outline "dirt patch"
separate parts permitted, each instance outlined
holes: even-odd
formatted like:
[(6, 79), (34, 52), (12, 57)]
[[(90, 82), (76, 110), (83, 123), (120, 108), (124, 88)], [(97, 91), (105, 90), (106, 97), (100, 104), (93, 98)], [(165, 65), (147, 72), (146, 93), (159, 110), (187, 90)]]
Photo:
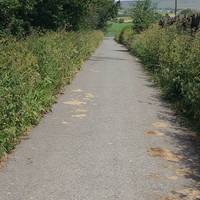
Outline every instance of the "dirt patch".
[(164, 133), (157, 131), (146, 131), (145, 134), (147, 136), (164, 136)]
[(156, 173), (152, 173), (148, 175), (146, 175), (146, 177), (151, 179), (158, 180), (160, 179), (160, 174)]
[(184, 168), (179, 168), (181, 169), (176, 169), (176, 175), (179, 176), (191, 176), (193, 174), (191, 170), (192, 169)]
[(192, 188), (185, 188), (187, 189), (180, 190), (175, 192), (176, 194), (179, 198), (179, 199), (190, 200), (196, 200), (200, 199), (200, 191)]
[(8, 159), (8, 154), (6, 154), (1, 158), (0, 163), (0, 169), (4, 168)]
[(176, 191), (172, 192), (174, 193), (168, 197), (167, 197), (161, 200), (199, 200), (200, 198), (200, 190), (195, 189), (191, 188), (187, 188), (180, 190)]
[(165, 160), (173, 162), (177, 162), (181, 160), (183, 157), (180, 156), (167, 149), (157, 148), (152, 148), (148, 151), (151, 156), (155, 157), (159, 157)]
[(165, 122), (161, 121), (157, 122), (156, 122), (152, 124), (153, 126), (153, 127), (161, 129), (168, 128), (169, 126), (169, 124)]
[(170, 180), (176, 181), (178, 178), (177, 176), (172, 176), (170, 177), (166, 177)]

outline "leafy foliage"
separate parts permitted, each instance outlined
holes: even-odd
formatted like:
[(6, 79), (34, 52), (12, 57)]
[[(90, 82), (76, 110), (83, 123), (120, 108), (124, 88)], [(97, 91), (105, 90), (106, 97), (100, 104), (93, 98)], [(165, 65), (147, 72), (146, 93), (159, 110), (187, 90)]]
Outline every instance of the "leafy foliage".
[(96, 31), (88, 31), (86, 32), (57, 32), (48, 33), (42, 36), (32, 36), (23, 41), (17, 41), (13, 38), (4, 38), (0, 40), (0, 121), (0, 158), (5, 152), (9, 152), (14, 146), (20, 135), (29, 127), (38, 123), (43, 114), (47, 112), (55, 101), (56, 96), (64, 85), (70, 82), (76, 72), (80, 67), (82, 63), (97, 46), (103, 37), (103, 33)]
[(91, 23), (94, 26), (98, 28), (101, 28), (105, 26), (106, 22), (112, 18), (117, 16), (118, 6), (118, 4), (115, 4), (113, 0), (92, 0), (94, 1), (92, 5), (92, 10), (89, 16), (90, 19), (92, 20)]
[(0, 0), (0, 32), (6, 33), (10, 33), (14, 35), (23, 36), (31, 33), (33, 29), (39, 29), (56, 30), (60, 29), (73, 30), (77, 30), (90, 27), (95, 28), (100, 28), (104, 26), (107, 20), (113, 17), (117, 14), (118, 6), (114, 0)]
[(146, 29), (152, 24), (156, 22), (161, 16), (160, 14), (156, 12), (152, 6), (152, 4), (151, 0), (145, 0), (143, 1), (138, 1), (136, 5), (132, 10), (133, 25), (133, 29), (137, 32), (140, 32)]

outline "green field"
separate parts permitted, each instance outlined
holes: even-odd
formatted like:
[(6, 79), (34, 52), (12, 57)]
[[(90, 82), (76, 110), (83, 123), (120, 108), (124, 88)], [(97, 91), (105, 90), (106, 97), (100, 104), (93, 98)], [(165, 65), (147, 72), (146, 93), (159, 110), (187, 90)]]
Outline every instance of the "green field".
[(121, 33), (121, 32), (125, 27), (130, 25), (132, 24), (131, 22), (125, 23), (117, 23), (111, 22), (113, 23), (108, 24), (106, 31), (106, 36), (110, 37), (114, 36), (113, 37)]

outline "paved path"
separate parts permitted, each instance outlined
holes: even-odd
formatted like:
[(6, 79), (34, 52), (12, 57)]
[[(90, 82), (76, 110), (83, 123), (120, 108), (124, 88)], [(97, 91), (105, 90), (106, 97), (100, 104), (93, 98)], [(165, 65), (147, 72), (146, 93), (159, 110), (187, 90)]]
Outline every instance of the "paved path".
[[(188, 150), (189, 141), (182, 145), (180, 136), (189, 133), (178, 125), (172, 111), (162, 101), (159, 96), (159, 92), (154, 88), (136, 58), (130, 55), (125, 48), (114, 42), (112, 38), (105, 38), (102, 44), (95, 53), (87, 62), (80, 73), (76, 77), (72, 84), (66, 87), (64, 95), (60, 96), (57, 103), (53, 108), (53, 112), (48, 114), (41, 122), (17, 147), (15, 152), (11, 154), (6, 166), (0, 170), (0, 200), (161, 200), (168, 196), (172, 190), (178, 190), (195, 183), (193, 178), (188, 171), (187, 178), (176, 170), (181, 167), (191, 167), (192, 159), (188, 162), (189, 154), (183, 155), (187, 158), (182, 159), (173, 153), (184, 154), (184, 148)], [(150, 149), (159, 147), (163, 149)]]

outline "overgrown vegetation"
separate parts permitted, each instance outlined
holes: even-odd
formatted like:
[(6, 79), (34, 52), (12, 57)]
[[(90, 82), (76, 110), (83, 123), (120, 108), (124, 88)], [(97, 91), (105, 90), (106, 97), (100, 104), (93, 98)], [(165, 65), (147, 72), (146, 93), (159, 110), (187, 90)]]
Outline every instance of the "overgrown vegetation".
[(0, 157), (11, 150), (15, 145), (21, 135), (30, 127), (38, 123), (43, 114), (47, 112), (50, 108), (60, 90), (65, 84), (69, 83), (83, 62), (97, 46), (103, 37), (103, 33), (99, 31), (91, 31), (95, 29), (101, 29), (106, 25), (107, 21), (116, 16), (120, 5), (113, 0), (18, 0), (0, 0)]
[[(150, 71), (158, 85), (162, 88), (163, 93), (167, 98), (173, 102), (177, 110), (183, 113), (199, 126), (200, 124), (200, 53), (200, 33), (196, 29), (196, 34), (188, 34), (187, 31), (181, 31), (177, 28), (177, 24), (164, 26), (154, 25), (144, 18), (148, 22), (139, 21), (139, 27), (144, 27), (143, 24), (149, 24), (143, 31), (139, 32), (133, 28), (135, 24), (131, 27), (126, 27), (121, 33), (118, 41), (126, 45), (132, 53), (140, 58), (145, 65), (146, 69)], [(191, 16), (196, 17), (190, 20), (192, 26), (192, 21), (198, 18), (198, 14)], [(195, 21), (199, 24), (199, 19)], [(138, 11), (133, 15), (137, 15)]]
[(169, 99), (175, 104), (176, 108), (187, 116), (199, 125), (200, 123), (200, 52), (200, 33), (198, 33), (193, 37), (186, 34), (182, 34), (178, 33), (175, 27), (162, 28), (157, 25), (155, 25), (140, 34), (136, 34), (128, 29), (124, 30), (121, 36), (121, 42), (128, 46), (132, 53), (139, 57), (143, 62), (145, 66), (153, 75), (156, 81), (161, 87), (165, 96)]
[(0, 158), (5, 152), (9, 152), (15, 145), (20, 135), (30, 127), (37, 124), (42, 116), (44, 114), (49, 111), (50, 107), (55, 101), (56, 96), (64, 85), (70, 82), (74, 75), (80, 67), (83, 62), (97, 46), (103, 37), (102, 33), (98, 31), (80, 32), (57, 32), (50, 32), (43, 35), (35, 35), (19, 41), (12, 37), (5, 37), (0, 40)]
[(106, 22), (117, 14), (118, 4), (116, 4), (114, 0), (53, 0), (55, 1), (49, 0), (0, 0), (0, 34), (11, 34), (20, 37), (31, 34), (35, 30), (78, 30), (88, 28), (102, 28)]

